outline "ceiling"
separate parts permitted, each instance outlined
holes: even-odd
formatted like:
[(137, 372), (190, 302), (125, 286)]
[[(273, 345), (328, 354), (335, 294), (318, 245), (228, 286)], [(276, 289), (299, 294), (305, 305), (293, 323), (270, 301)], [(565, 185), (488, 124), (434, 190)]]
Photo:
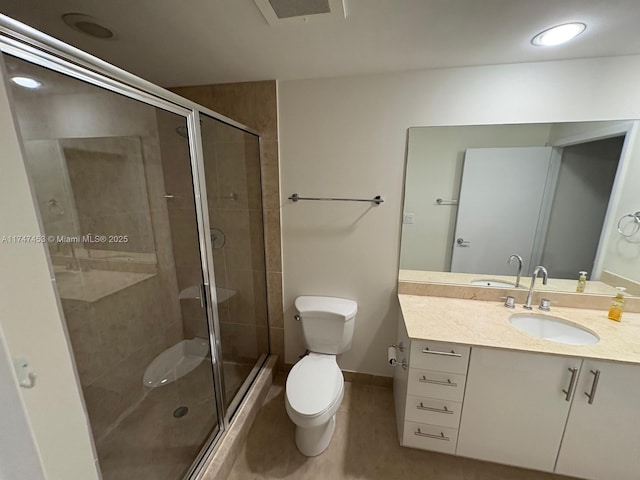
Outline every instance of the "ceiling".
[[(165, 86), (174, 86), (274, 79), (296, 79), (355, 75), (434, 68), (541, 61), (617, 55), (640, 54), (640, 0), (345, 0), (347, 19), (270, 27), (253, 0), (1, 0), (0, 12), (23, 22), (155, 83)], [(535, 47), (529, 42), (535, 34), (551, 26), (571, 21), (583, 21), (588, 29), (571, 43), (551, 48)], [(107, 40), (93, 38), (72, 29), (63, 23), (60, 15), (71, 12), (91, 15), (115, 33), (114, 38)]]

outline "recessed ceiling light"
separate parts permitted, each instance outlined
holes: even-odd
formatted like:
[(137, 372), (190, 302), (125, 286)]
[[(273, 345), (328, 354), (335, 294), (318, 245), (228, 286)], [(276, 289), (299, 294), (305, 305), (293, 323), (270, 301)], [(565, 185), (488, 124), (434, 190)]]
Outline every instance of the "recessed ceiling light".
[(43, 85), (41, 82), (35, 79), (30, 77), (20, 76), (11, 76), (11, 81), (20, 86), (25, 88), (34, 89), (38, 88)]
[(110, 29), (100, 24), (96, 18), (87, 15), (76, 13), (66, 13), (61, 17), (65, 24), (74, 29), (92, 37), (102, 39), (108, 39), (113, 38), (114, 34)]
[(555, 46), (566, 42), (574, 38), (580, 34), (586, 29), (586, 25), (584, 23), (574, 22), (552, 27), (536, 35), (532, 40), (532, 44), (538, 46)]

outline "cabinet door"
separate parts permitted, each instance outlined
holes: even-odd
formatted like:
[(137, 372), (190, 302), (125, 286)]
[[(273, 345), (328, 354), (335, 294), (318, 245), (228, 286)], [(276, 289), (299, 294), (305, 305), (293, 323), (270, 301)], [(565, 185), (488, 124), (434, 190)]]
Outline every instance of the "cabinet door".
[(571, 381), (572, 373), (569, 369), (579, 369), (582, 360), (575, 358), (473, 347), (471, 355), (457, 449), (458, 455), (539, 470), (553, 471), (570, 405), (563, 390), (567, 390)]
[[(637, 480), (640, 476), (640, 366), (598, 361), (585, 360), (578, 382), (560, 452), (556, 469), (558, 473), (594, 480)], [(599, 377), (595, 390), (594, 383), (597, 372)], [(593, 393), (591, 404), (589, 396)]]

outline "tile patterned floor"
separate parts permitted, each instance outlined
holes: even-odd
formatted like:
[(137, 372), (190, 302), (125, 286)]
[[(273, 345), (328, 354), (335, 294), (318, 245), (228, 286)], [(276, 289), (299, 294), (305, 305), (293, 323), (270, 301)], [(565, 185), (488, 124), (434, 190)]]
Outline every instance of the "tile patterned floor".
[(414, 449), (400, 447), (397, 440), (392, 393), (391, 389), (345, 382), (345, 397), (337, 415), (336, 431), (328, 449), (318, 457), (308, 458), (298, 453), (294, 441), (294, 426), (287, 416), (284, 405), (284, 376), (278, 376), (271, 389), (227, 480), (265, 480), (269, 479), (322, 480), (504, 480), (568, 480), (565, 477)]

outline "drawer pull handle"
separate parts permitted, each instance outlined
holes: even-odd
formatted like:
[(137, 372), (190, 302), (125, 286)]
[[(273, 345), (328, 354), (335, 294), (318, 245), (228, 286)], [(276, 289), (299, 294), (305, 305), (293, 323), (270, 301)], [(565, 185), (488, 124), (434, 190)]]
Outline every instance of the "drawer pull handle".
[(446, 414), (451, 414), (455, 413), (453, 411), (448, 409), (445, 405), (443, 409), (442, 409), (431, 407), (425, 407), (421, 401), (420, 405), (415, 407), (419, 410), (431, 411), (434, 412)]
[(442, 431), (440, 435), (434, 434), (422, 433), (419, 427), (415, 433), (414, 431), (414, 435), (422, 437), (424, 437), (445, 441), (450, 441), (450, 437), (446, 437)]
[(429, 354), (446, 356), (455, 357), (461, 357), (462, 355), (451, 350), (451, 352), (433, 351), (427, 347), (421, 351), (423, 352), (421, 353)]
[(594, 377), (590, 393), (584, 392), (587, 397), (589, 398), (588, 403), (589, 404), (593, 404), (599, 380), (600, 372), (600, 370), (590, 370), (590, 371), (594, 376)]
[(571, 377), (569, 385), (567, 389), (568, 390), (563, 390), (561, 391), (566, 394), (565, 399), (568, 403), (571, 399), (571, 398), (573, 391), (574, 390), (577, 377), (578, 368), (574, 367), (575, 368), (568, 368), (568, 371), (572, 372), (571, 373)]
[(432, 379), (428, 379), (423, 375), (419, 380), (419, 382), (424, 383), (429, 383), (433, 384), (446, 386), (457, 387), (457, 383), (451, 382), (450, 378), (445, 381), (436, 380)]

